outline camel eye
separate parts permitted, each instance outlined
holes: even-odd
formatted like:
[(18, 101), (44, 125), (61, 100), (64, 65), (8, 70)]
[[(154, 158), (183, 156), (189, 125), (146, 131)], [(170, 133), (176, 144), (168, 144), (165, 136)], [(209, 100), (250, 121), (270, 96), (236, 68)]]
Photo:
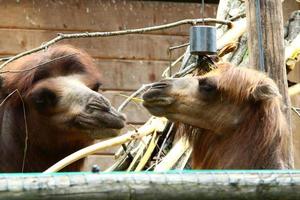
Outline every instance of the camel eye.
[(215, 81), (210, 80), (207, 78), (201, 78), (203, 79), (199, 79), (198, 82), (199, 86), (199, 90), (202, 92), (211, 93), (215, 91), (216, 91), (217, 87), (215, 83), (213, 82)]
[(102, 84), (98, 82), (94, 84), (91, 88), (92, 90), (97, 92), (98, 91), (99, 91), (101, 85)]
[(51, 106), (55, 106), (57, 102), (57, 98), (56, 94), (52, 91), (46, 88), (43, 88), (33, 93), (31, 98), (35, 106), (38, 110), (43, 110), (50, 107)]

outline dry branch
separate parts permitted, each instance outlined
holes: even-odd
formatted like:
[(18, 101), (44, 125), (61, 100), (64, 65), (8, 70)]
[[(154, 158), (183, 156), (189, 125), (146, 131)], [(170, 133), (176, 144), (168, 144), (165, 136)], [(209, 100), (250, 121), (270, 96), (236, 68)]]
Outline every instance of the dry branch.
[(292, 111), (294, 111), (297, 116), (300, 117), (300, 109), (298, 108), (292, 107)]
[(148, 161), (149, 161), (150, 157), (154, 150), (158, 141), (159, 137), (158, 138), (157, 133), (156, 130), (152, 136), (151, 140), (147, 149), (140, 161), (135, 170), (135, 171), (139, 171), (143, 170), (143, 169)]
[(233, 27), (229, 30), (219, 39), (218, 38), (217, 45), (217, 49), (221, 49), (229, 43), (236, 42), (246, 30), (247, 25), (246, 20), (247, 19), (243, 18), (235, 22), (233, 22)]
[(190, 146), (188, 141), (184, 138), (180, 138), (179, 140), (170, 151), (159, 164), (155, 167), (154, 171), (159, 172), (166, 171), (172, 169), (172, 168), (179, 159), (186, 151), (189, 147)]
[(145, 90), (150, 87), (151, 87), (152, 84), (145, 84), (141, 86), (138, 90), (133, 93), (128, 97), (127, 98), (119, 107), (118, 110), (120, 112), (125, 108), (130, 101), (140, 94)]
[(177, 170), (179, 170), (190, 169), (190, 165), (189, 163), (192, 153), (193, 148), (190, 145), (189, 147), (185, 152), (174, 166), (172, 169)]
[[(127, 169), (127, 171), (134, 171), (135, 167), (137, 166), (139, 161), (143, 156), (143, 155), (145, 152), (148, 146), (149, 141), (150, 142), (153, 137), (153, 135), (148, 135), (143, 138), (141, 138), (141, 140), (138, 146), (138, 151), (134, 157), (132, 161)], [(155, 134), (155, 131), (154, 132)]]
[(174, 62), (172, 62), (170, 66), (165, 69), (162, 74), (162, 77), (167, 78), (169, 76), (170, 68), (173, 68), (175, 66), (184, 58), (185, 54), (182, 54), (181, 56), (177, 58)]
[(292, 107), (292, 111), (294, 111), (299, 118), (300, 116), (300, 108), (298, 108)]

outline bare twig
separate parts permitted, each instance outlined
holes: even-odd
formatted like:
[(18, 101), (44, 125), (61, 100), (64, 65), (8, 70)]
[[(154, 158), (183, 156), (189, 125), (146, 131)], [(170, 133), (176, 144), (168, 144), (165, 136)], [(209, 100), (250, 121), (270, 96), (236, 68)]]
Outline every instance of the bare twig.
[(8, 60), (12, 57), (11, 56), (9, 57), (4, 57), (0, 58), (0, 62), (3, 62)]
[(15, 90), (6, 96), (2, 102), (0, 103), (0, 107), (3, 106), (4, 103), (17, 92), (17, 89)]
[(52, 59), (53, 60), (47, 61), (45, 62), (35, 66), (28, 69), (18, 70), (10, 70), (0, 71), (0, 74), (9, 73), (20, 73), (30, 71), (34, 69), (50, 63), (59, 60), (73, 56), (77, 54), (78, 53), (74, 53), (72, 54), (66, 55)]
[(186, 68), (189, 63), (189, 61), (192, 57), (192, 56), (189, 51), (189, 47), (188, 47), (186, 52), (183, 58), (180, 69), (179, 68), (179, 72)]
[(28, 131), (27, 119), (26, 114), (26, 110), (24, 101), (18, 89), (16, 90), (18, 95), (21, 100), (23, 109), (23, 113), (25, 129), (25, 133), (24, 148), (23, 154), (22, 167), (22, 173), (24, 172), (26, 159), (27, 155), (28, 145), (29, 136)]
[(141, 85), (143, 86), (141, 87), (127, 98), (119, 107), (118, 110), (120, 113), (132, 99), (141, 93), (146, 89), (149, 87), (151, 87), (152, 84), (143, 84), (145, 85)]
[(156, 163), (154, 163), (144, 171), (149, 171), (150, 170), (156, 166)]
[(166, 77), (168, 72), (169, 72), (171, 66), (171, 69), (173, 67), (182, 60), (185, 55), (186, 54), (182, 54), (181, 56), (177, 58), (174, 62), (171, 63), (170, 67), (167, 67), (162, 74), (162, 77)]
[(188, 42), (189, 43), (185, 43), (180, 45), (169, 47), (169, 51), (170, 51), (181, 48), (188, 46), (190, 43)]
[(28, 143), (29, 136), (28, 131), (27, 119), (26, 115), (26, 111), (25, 104), (21, 95), (18, 89), (16, 89), (13, 91), (5, 97), (3, 101), (0, 103), (0, 107), (4, 105), (4, 103), (16, 93), (17, 93), (19, 97), (21, 100), (23, 109), (23, 113), (25, 129), (25, 134), (24, 147), (23, 154), (22, 167), (21, 171), (22, 173), (24, 172), (26, 157), (27, 157)]
[(154, 132), (147, 148), (144, 154), (141, 158), (140, 161), (134, 171), (141, 171), (145, 166), (149, 160), (154, 150), (159, 139), (159, 136), (158, 136), (156, 131), (154, 131)]
[(168, 74), (170, 78), (172, 75), (172, 65), (171, 67), (172, 63), (172, 50), (169, 49), (168, 52), (169, 58), (169, 62), (168, 71), (169, 73)]
[(177, 77), (181, 77), (189, 73), (194, 70), (197, 66), (197, 64), (195, 63), (193, 63), (191, 64), (182, 70), (172, 76), (176, 78)]
[(291, 108), (298, 116), (299, 117), (300, 117), (300, 113), (298, 109), (294, 107), (291, 107)]
[(196, 24), (204, 22), (207, 23), (217, 23), (232, 26), (232, 25), (231, 21), (225, 20), (219, 20), (211, 18), (207, 18), (203, 19), (187, 19), (175, 22), (162, 25), (155, 26), (143, 28), (133, 29), (123, 30), (119, 31), (105, 32), (93, 32), (79, 33), (75, 33), (69, 34), (59, 33), (58, 36), (49, 41), (46, 42), (41, 45), (40, 46), (30, 50), (23, 52), (11, 57), (3, 63), (0, 65), (0, 69), (7, 65), (9, 63), (19, 58), (24, 56), (41, 50), (46, 49), (50, 46), (62, 40), (76, 38), (80, 38), (101, 37), (105, 37), (122, 35), (131, 34), (140, 34), (148, 32), (171, 28), (182, 25), (187, 24), (195, 25)]
[(173, 147), (159, 164), (155, 167), (154, 171), (159, 172), (169, 170), (172, 168), (179, 159), (186, 151), (189, 147), (189, 142), (183, 138), (180, 138)]
[(174, 123), (172, 123), (163, 141), (160, 149), (157, 155), (157, 159), (155, 165), (158, 165), (158, 162), (160, 158), (164, 147), (167, 140), (173, 129), (174, 125)]
[(178, 170), (184, 170), (188, 163), (190, 159), (192, 151), (192, 147), (190, 146), (184, 154), (180, 157), (178, 161), (175, 165), (173, 169)]
[(246, 17), (246, 13), (241, 13), (237, 15), (230, 18), (228, 19), (231, 21), (233, 21), (237, 19)]

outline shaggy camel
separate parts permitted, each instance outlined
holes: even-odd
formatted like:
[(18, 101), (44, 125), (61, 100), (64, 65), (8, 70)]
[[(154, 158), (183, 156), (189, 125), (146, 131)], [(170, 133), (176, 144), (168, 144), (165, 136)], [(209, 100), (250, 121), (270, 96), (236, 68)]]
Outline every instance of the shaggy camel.
[(154, 84), (143, 96), (144, 101), (143, 104), (148, 110), (152, 114), (156, 116), (164, 116), (172, 121), (187, 124), (183, 134), (188, 138), (193, 147), (192, 162), (193, 169), (279, 169), (286, 168), (288, 130), (286, 120), (281, 110), (281, 97), (277, 85), (269, 78), (264, 74), (251, 69), (234, 67), (229, 64), (224, 63), (218, 64), (218, 68), (204, 75), (199, 76), (169, 79), (163, 80)]
[[(64, 45), (60, 45), (40, 52), (29, 55), (12, 62), (1, 71), (3, 82), (0, 92), (3, 104), (0, 111), (1, 132), (0, 133), (0, 172), (40, 172), (45, 170), (49, 167), (68, 155), (84, 147), (93, 143), (94, 137), (101, 138), (105, 138), (117, 135), (119, 129), (123, 128), (125, 124), (125, 119), (123, 115), (115, 110), (108, 101), (100, 92), (99, 87), (101, 83), (100, 75), (90, 56), (84, 52), (73, 47)], [(69, 171), (79, 171), (83, 162), (82, 160), (77, 162), (65, 169)]]

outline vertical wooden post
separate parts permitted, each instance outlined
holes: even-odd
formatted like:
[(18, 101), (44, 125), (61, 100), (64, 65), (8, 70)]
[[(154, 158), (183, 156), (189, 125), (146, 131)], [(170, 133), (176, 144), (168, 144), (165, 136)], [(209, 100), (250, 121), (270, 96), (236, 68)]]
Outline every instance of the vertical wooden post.
[(278, 85), (284, 101), (285, 105), (283, 109), (289, 124), (290, 130), (290, 139), (289, 143), (290, 145), (288, 162), (290, 168), (294, 168), (293, 152), (293, 146), (291, 126), (290, 107), (290, 100), (287, 91), (287, 79), (284, 56), (284, 38), (283, 25), (282, 0), (246, 0), (246, 10), (248, 34), (248, 46), (250, 58), (250, 65), (259, 70), (265, 71)]

